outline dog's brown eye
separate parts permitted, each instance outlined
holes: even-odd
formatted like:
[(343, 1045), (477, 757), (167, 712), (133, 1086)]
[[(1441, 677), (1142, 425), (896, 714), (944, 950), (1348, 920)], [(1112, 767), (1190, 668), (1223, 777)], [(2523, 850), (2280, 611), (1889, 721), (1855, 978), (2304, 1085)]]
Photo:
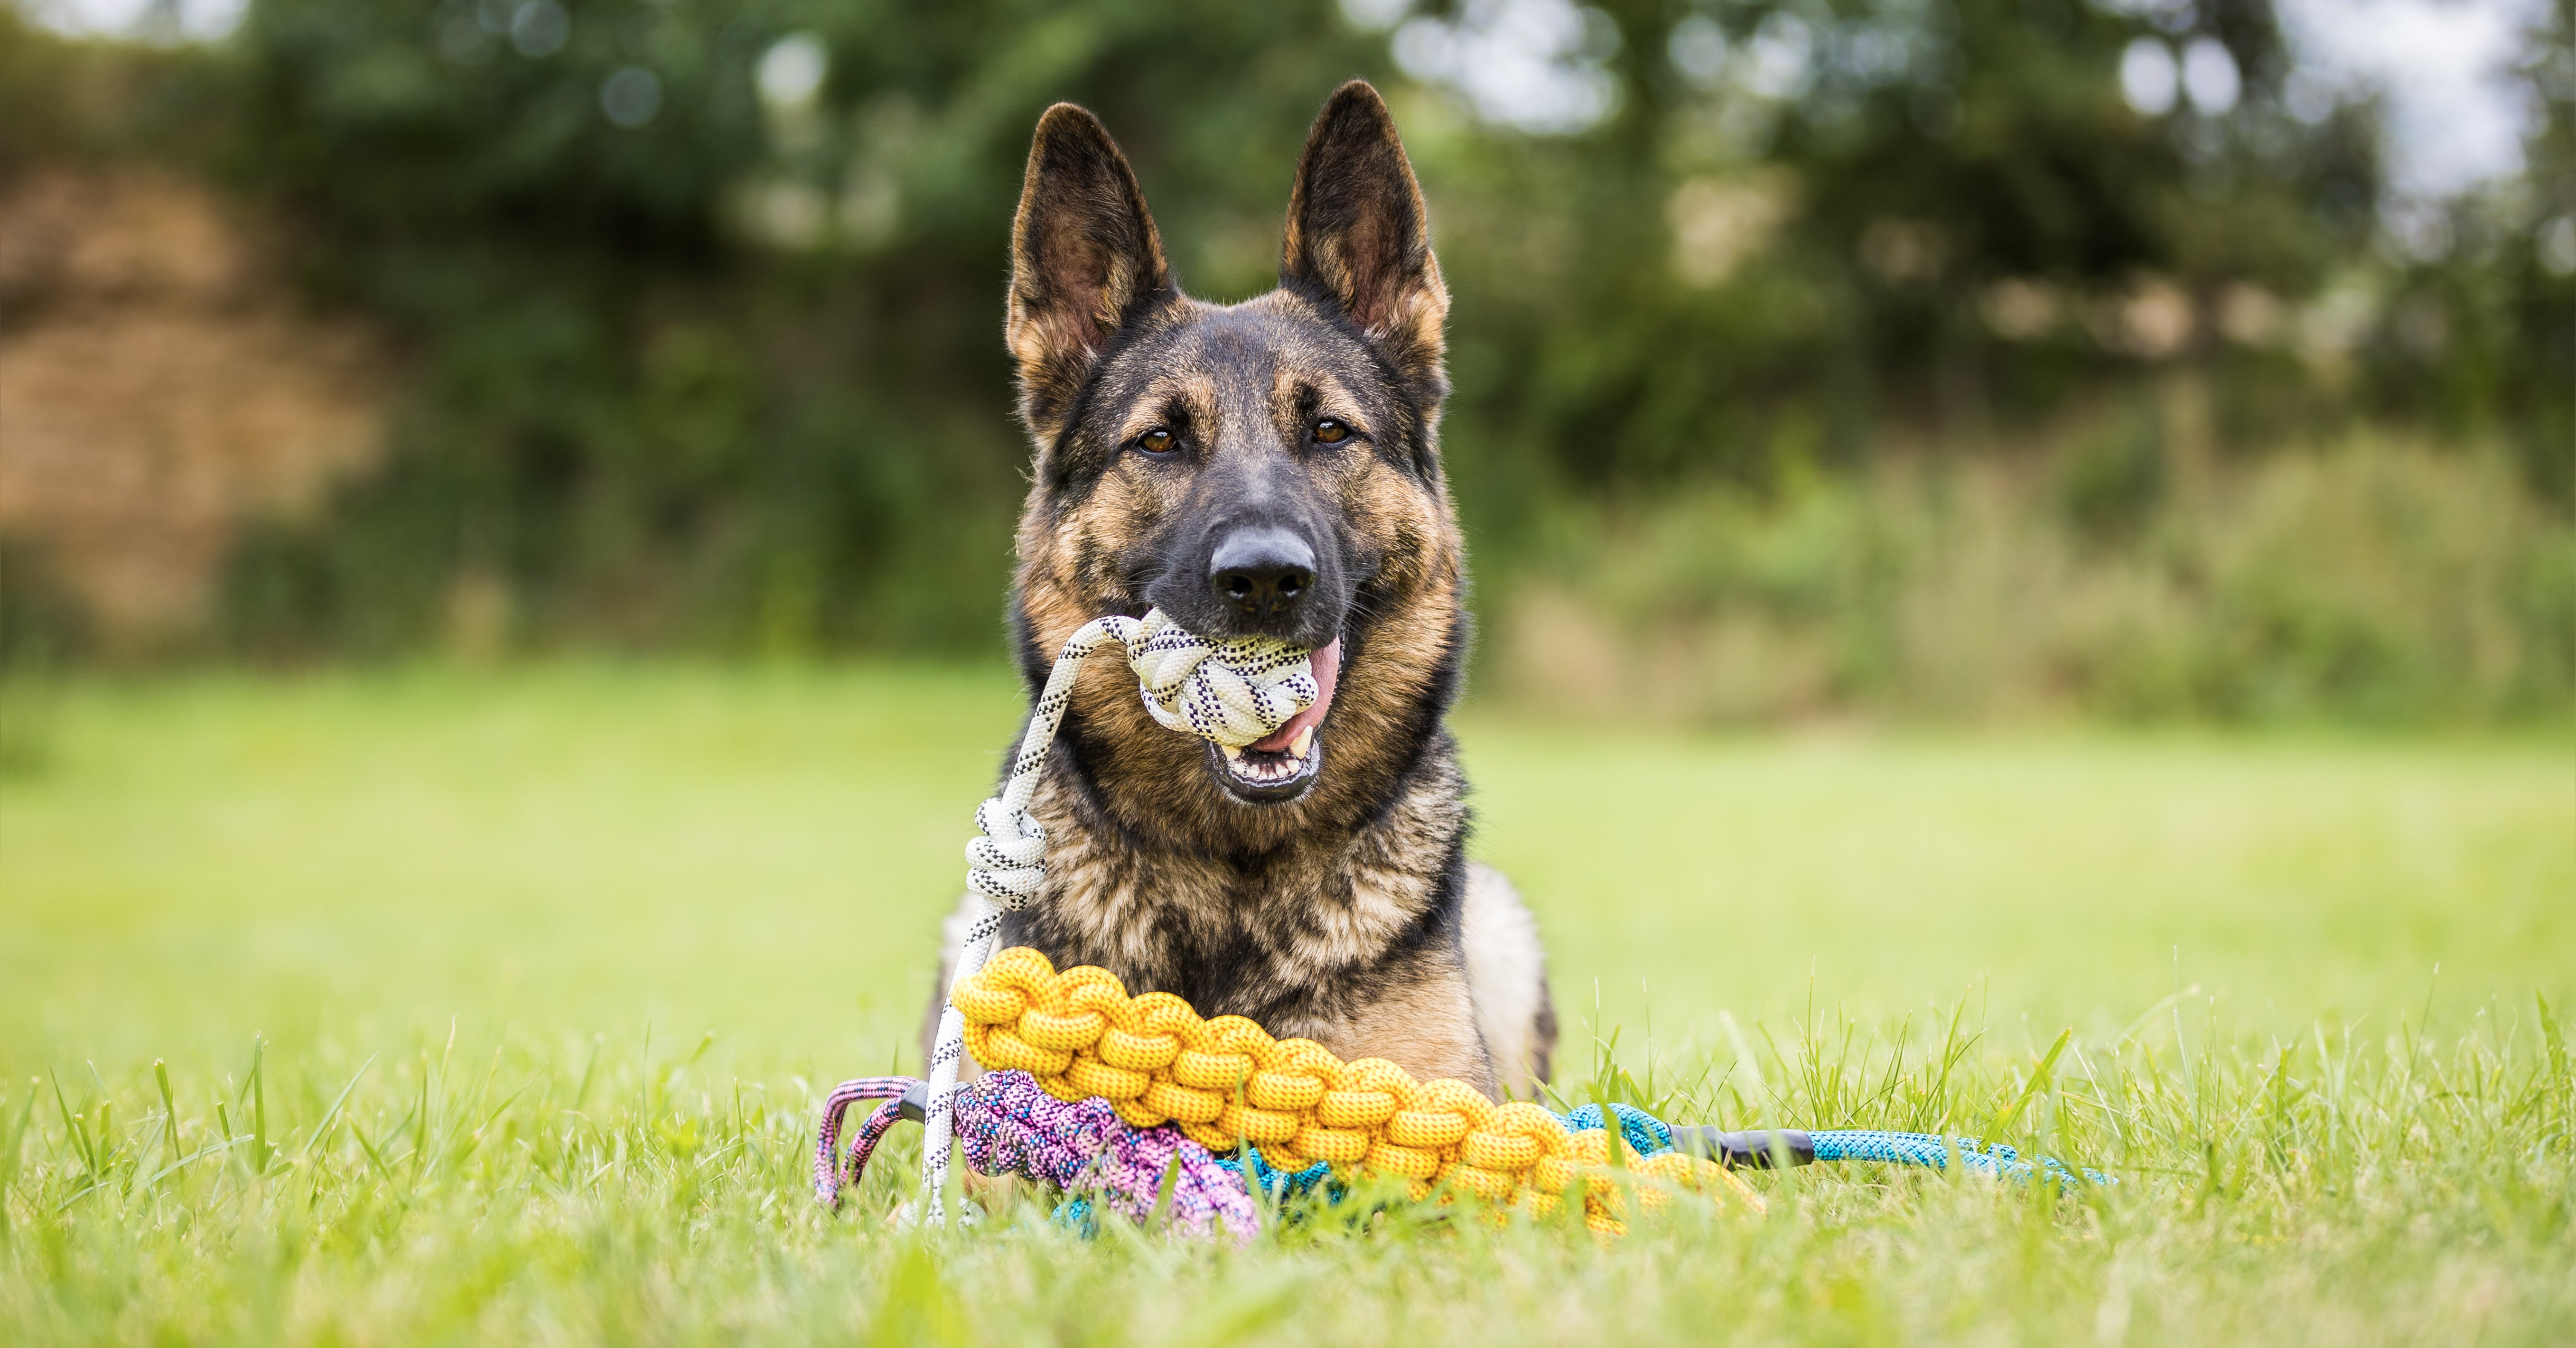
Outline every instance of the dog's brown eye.
[(1349, 436), (1351, 431), (1349, 426), (1335, 419), (1327, 418), (1319, 420), (1315, 425), (1312, 434), (1317, 441), (1328, 444), (1341, 442)]
[(1167, 429), (1159, 427), (1148, 431), (1138, 437), (1135, 442), (1137, 447), (1149, 453), (1162, 454), (1171, 452), (1176, 447), (1176, 437)]

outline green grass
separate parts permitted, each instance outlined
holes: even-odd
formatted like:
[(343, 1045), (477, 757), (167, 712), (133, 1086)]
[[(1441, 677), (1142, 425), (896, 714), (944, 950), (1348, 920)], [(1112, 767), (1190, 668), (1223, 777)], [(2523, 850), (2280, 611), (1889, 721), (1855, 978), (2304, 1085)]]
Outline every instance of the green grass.
[(956, 891), (969, 813), (1012, 727), (1013, 689), (988, 673), (564, 669), (78, 684), (0, 711), (0, 1341), (261, 1342), (1179, 1342), (2036, 1341), (2564, 1342), (2576, 1334), (2576, 1095), (2557, 1011), (2576, 991), (2576, 776), (2563, 732), (2484, 741), (2102, 735), (1675, 737), (1464, 719), (1485, 855), (1518, 878), (1547, 930), (1569, 1040), (1559, 1084), (1723, 1122), (1961, 1129), (2111, 1169), (2121, 1185), (2085, 1195), (1858, 1168), (1757, 1177), (1773, 1208), (1757, 1222), (1694, 1209), (1612, 1245), (1548, 1226), (1490, 1230), (1408, 1212), (1274, 1230), (1240, 1253), (1127, 1236), (1074, 1240), (1023, 1201), (972, 1233), (925, 1240), (889, 1228), (916, 1145), (905, 1129), (841, 1218), (820, 1214), (804, 1188), (816, 1096), (834, 1079), (908, 1065), (938, 917)]

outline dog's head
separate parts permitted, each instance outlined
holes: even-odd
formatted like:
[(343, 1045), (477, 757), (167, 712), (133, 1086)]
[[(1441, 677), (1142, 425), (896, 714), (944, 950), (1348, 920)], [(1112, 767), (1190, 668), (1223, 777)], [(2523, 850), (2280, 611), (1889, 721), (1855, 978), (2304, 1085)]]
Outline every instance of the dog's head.
[[(1111, 697), (1108, 679), (1087, 678), (1076, 731), (1095, 781), (1145, 792), (1160, 812), (1195, 811), (1213, 825), (1230, 809), (1289, 806), (1286, 816), (1371, 794), (1430, 731), (1454, 678), (1459, 632), (1459, 549), (1436, 444), (1447, 297), (1430, 245), (1422, 197), (1384, 101), (1365, 82), (1336, 91), (1313, 125), (1291, 194), (1278, 290), (1238, 305), (1208, 305), (1180, 294), (1133, 171), (1095, 116), (1068, 103), (1050, 108), (1037, 127), (1016, 220), (1006, 337), (1020, 368), (1020, 412), (1037, 445), (1037, 472), (1021, 529), (1018, 616), (1023, 661), (1040, 674), (1076, 627), (1102, 614), (1159, 608), (1203, 636), (1266, 634), (1310, 647), (1330, 697), (1247, 751), (1218, 751), (1152, 726), (1130, 686)], [(1172, 775), (1183, 755), (1198, 758), (1184, 783)]]

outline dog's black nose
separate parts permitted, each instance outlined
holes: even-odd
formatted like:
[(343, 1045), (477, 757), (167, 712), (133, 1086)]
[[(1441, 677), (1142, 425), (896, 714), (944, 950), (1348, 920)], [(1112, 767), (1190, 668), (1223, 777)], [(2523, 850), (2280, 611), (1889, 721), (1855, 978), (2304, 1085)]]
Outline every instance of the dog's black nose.
[(1236, 528), (1218, 543), (1211, 558), (1210, 579), (1217, 598), (1258, 621), (1286, 616), (1315, 585), (1315, 557), (1312, 548), (1295, 534), (1272, 525)]

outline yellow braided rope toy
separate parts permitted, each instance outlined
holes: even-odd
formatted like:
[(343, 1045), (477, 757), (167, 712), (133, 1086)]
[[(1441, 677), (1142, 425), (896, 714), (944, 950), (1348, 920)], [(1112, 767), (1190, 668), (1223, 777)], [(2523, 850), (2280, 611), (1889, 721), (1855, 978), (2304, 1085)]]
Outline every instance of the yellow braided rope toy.
[(1524, 1204), (1540, 1215), (1555, 1211), (1569, 1185), (1584, 1179), (1587, 1225), (1604, 1232), (1624, 1232), (1624, 1208), (1609, 1148), (1632, 1175), (1661, 1183), (1635, 1186), (1645, 1207), (1662, 1207), (1671, 1188), (1695, 1190), (1759, 1214), (1764, 1201), (1722, 1165), (1675, 1151), (1645, 1158), (1601, 1129), (1570, 1134), (1556, 1116), (1532, 1102), (1494, 1103), (1473, 1087), (1451, 1078), (1422, 1082), (1384, 1058), (1344, 1062), (1311, 1039), (1275, 1039), (1251, 1019), (1230, 1015), (1204, 1020), (1183, 998), (1161, 991), (1131, 998), (1115, 974), (1089, 965), (1057, 972), (1043, 953), (1022, 946), (1004, 951), (956, 985), (949, 999), (965, 1020), (965, 1046), (987, 1070), (1023, 1070), (1059, 1100), (1102, 1099), (1137, 1128), (1175, 1122), (1187, 1136), (1217, 1152), (1256, 1142), (1269, 1164), (1293, 1172), (1319, 1160), (1410, 1180), (1417, 1199), (1443, 1181), (1501, 1206)]

